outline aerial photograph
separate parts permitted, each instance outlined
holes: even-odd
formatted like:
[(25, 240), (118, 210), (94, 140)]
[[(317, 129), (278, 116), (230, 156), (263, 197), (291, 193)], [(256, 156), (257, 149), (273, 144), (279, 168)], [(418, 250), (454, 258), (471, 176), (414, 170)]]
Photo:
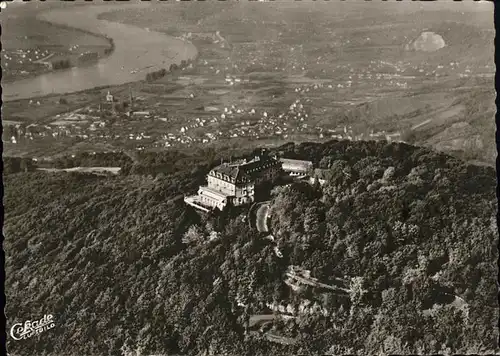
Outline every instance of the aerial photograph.
[(312, 0), (152, 1), (15, 1), (0, 6), (2, 87), (3, 195), (3, 249), (5, 253), (5, 346), (9, 356), (217, 356), (499, 354), (498, 259), (495, 122), (494, 4), (490, 1), (316, 1)]

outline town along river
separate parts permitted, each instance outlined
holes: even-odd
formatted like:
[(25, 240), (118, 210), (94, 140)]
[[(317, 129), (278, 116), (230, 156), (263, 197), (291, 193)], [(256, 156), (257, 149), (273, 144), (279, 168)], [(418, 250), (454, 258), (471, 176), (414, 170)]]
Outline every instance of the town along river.
[[(3, 101), (10, 101), (54, 94), (61, 94), (91, 89), (95, 87), (119, 85), (144, 79), (147, 73), (164, 68), (168, 70), (171, 64), (194, 58), (198, 54), (195, 46), (190, 43), (158, 32), (150, 31), (133, 26), (98, 19), (98, 15), (105, 12), (116, 10), (117, 6), (97, 5), (52, 9), (38, 14), (38, 19), (58, 25), (75, 28), (113, 39), (114, 49), (110, 56), (106, 57), (91, 65), (50, 72), (36, 77), (29, 78), (3, 84)], [(120, 9), (127, 8), (144, 8), (147, 4), (120, 4)]]

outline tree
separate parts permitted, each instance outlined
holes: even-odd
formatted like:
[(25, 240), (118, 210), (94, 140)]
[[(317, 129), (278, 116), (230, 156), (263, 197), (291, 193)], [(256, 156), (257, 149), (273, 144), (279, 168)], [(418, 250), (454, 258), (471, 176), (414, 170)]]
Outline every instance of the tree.
[[(87, 174), (23, 172), (30, 162), (6, 157), (4, 169), (19, 172), (15, 175), (5, 174), (6, 236), (5, 244), (13, 257), (6, 260), (7, 280), (12, 299), (20, 302), (6, 312), (12, 320), (24, 320), (42, 307), (61, 317), (60, 335), (50, 334), (21, 345), (14, 342), (8, 346), (16, 353), (37, 354), (37, 350), (67, 355), (120, 353), (119, 348), (131, 352), (183, 354), (198, 354), (208, 350), (218, 354), (258, 355), (321, 354), (325, 352), (367, 354), (385, 353), (422, 354), (475, 352), (480, 354), (496, 352), (498, 310), (496, 302), (496, 256), (497, 230), (494, 169), (468, 166), (459, 161), (419, 148), (373, 142), (333, 142), (300, 144), (293, 154), (300, 158), (320, 161), (324, 156), (334, 157), (333, 175), (340, 177), (335, 190), (329, 182), (320, 193), (306, 182), (282, 188), (272, 200), (271, 224), (275, 241), (266, 240), (249, 229), (237, 207), (204, 215), (183, 203), (183, 194), (197, 189), (208, 169), (207, 154), (216, 157), (221, 153), (205, 151), (189, 154), (174, 151), (136, 154), (132, 158), (122, 153), (68, 155), (45, 165), (121, 165), (126, 175), (103, 177)], [(252, 315), (266, 312), (265, 303), (275, 299), (284, 305), (295, 305), (305, 298), (329, 310), (327, 317), (316, 314), (289, 323), (279, 322), (274, 332), (296, 339), (297, 345), (277, 345), (248, 335), (243, 343), (244, 326)], [(341, 291), (305, 286), (296, 292), (282, 281), (289, 264), (311, 270), (312, 277)], [(360, 188), (382, 178), (388, 167), (395, 167), (393, 177), (372, 192)], [(220, 237), (208, 243), (201, 243), (216, 228)], [(413, 170), (424, 182), (416, 186), (409, 178)], [(152, 179), (146, 175), (162, 172), (163, 178)], [(275, 257), (274, 246), (283, 253), (283, 258)], [(28, 304), (21, 295), (33, 295)], [(39, 266), (26, 271), (25, 265)], [(248, 308), (236, 305), (241, 300)]]
[(3, 164), (3, 168), (4, 174), (8, 174), (20, 172), (21, 170), (21, 159), (18, 157), (4, 157)]
[(22, 158), (20, 164), (20, 171), (25, 172), (30, 172), (35, 170), (36, 168), (32, 159), (30, 158)]
[(198, 226), (196, 225), (191, 225), (184, 235), (182, 241), (185, 244), (198, 243), (203, 241), (203, 236)]
[(178, 69), (178, 65), (174, 63), (170, 65), (169, 70), (171, 72), (173, 72), (177, 70)]

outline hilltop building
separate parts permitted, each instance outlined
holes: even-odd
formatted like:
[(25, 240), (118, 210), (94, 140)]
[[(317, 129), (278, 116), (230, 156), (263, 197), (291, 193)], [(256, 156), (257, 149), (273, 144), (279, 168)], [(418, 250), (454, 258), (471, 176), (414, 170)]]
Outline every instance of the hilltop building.
[(184, 201), (188, 204), (201, 210), (207, 211), (217, 208), (221, 210), (227, 205), (230, 204), (237, 206), (251, 203), (255, 201), (255, 193), (263, 183), (271, 182), (281, 174), (281, 162), (275, 158), (264, 153), (250, 160), (242, 160), (235, 162), (222, 163), (222, 164), (213, 168), (207, 175), (207, 185), (199, 187), (198, 194), (194, 196), (185, 197)]

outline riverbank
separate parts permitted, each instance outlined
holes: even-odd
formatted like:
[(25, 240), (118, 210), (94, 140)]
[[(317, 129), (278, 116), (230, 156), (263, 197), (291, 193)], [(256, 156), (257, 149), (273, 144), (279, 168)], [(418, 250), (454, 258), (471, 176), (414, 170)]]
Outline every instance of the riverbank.
[[(98, 58), (94, 61), (79, 61), (74, 54), (58, 54), (52, 53), (45, 58), (32, 62), (40, 65), (40, 69), (26, 74), (21, 78), (15, 76), (9, 75), (2, 77), (2, 85), (14, 84), (20, 80), (24, 80), (33, 79), (37, 77), (48, 73), (66, 71), (76, 68), (82, 68), (96, 65), (98, 61), (104, 59), (113, 54), (115, 48), (113, 39), (95, 35), (95, 36), (106, 40), (110, 45), (102, 51), (103, 53), (98, 53)], [(61, 69), (49, 69), (49, 59), (53, 57), (70, 57), (68, 59), (70, 64), (67, 68)], [(89, 35), (93, 35), (92, 33), (84, 31), (80, 31)], [(64, 29), (64, 26), (60, 27)]]
[[(38, 13), (36, 17), (37, 21), (48, 24), (48, 25), (55, 26), (59, 28), (68, 30), (72, 31), (76, 30), (82, 33), (93, 36), (98, 37), (108, 42), (109, 47), (104, 50), (104, 56), (100, 57), (99, 60), (108, 56), (112, 55), (115, 49), (114, 39), (104, 34), (98, 34), (86, 29), (77, 28), (63, 24), (56, 24), (46, 20), (41, 17), (42, 13)], [(79, 65), (74, 65), (77, 66)]]
[[(113, 40), (108, 37), (72, 27), (57, 25), (40, 18), (38, 14), (55, 9), (68, 8), (68, 4), (47, 4), (43, 6), (37, 6), (33, 3), (33, 6), (20, 8), (9, 8), (8, 13), (2, 13), (0, 17), (4, 32), (2, 36), (2, 63), (3, 70), (2, 83), (5, 85), (14, 83), (20, 80), (28, 80), (49, 73), (53, 70), (51, 61), (69, 60), (69, 68), (90, 65), (79, 58), (81, 54), (87, 52), (96, 53), (98, 58), (108, 57), (114, 50)], [(48, 52), (43, 58), (37, 54)]]
[[(88, 90), (97, 87), (122, 85), (128, 83), (141, 81), (145, 79), (147, 72), (169, 69), (171, 64), (179, 64), (183, 61), (192, 60), (197, 57), (198, 51), (192, 43), (157, 32), (145, 30), (134, 26), (98, 19), (100, 14), (116, 10), (116, 5), (88, 5), (84, 6), (52, 9), (38, 14), (37, 19), (41, 21), (45, 21), (62, 28), (71, 28), (109, 39), (113, 49), (107, 57), (100, 58), (95, 65), (89, 66), (75, 67), (65, 70), (51, 72), (32, 78), (28, 78), (9, 83), (4, 86), (4, 101), (11, 101), (47, 96), (53, 94), (65, 94)], [(140, 3), (121, 5), (129, 8), (144, 8), (147, 4)]]

